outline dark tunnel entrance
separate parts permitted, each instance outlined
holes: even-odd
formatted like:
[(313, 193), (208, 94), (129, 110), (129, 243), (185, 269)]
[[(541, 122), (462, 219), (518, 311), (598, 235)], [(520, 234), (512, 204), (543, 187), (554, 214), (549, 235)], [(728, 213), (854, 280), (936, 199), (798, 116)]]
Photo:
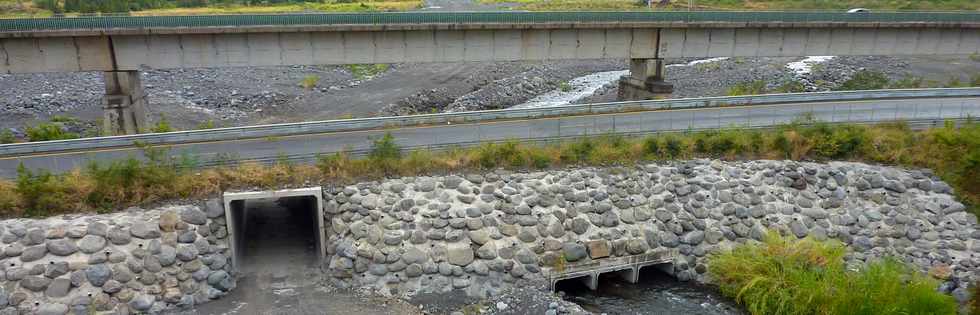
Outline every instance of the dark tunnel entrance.
[(248, 273), (272, 265), (308, 266), (313, 265), (318, 261), (317, 238), (317, 228), (316, 199), (311, 197), (287, 197), (276, 199), (253, 199), (244, 201), (242, 229), (239, 233), (243, 240), (241, 242), (240, 265), (242, 273)]
[(320, 208), (319, 187), (313, 189), (225, 194), (229, 229), (234, 268), (245, 275), (258, 272), (282, 273), (270, 269), (274, 266), (295, 267), (317, 267), (322, 257), (322, 226)]

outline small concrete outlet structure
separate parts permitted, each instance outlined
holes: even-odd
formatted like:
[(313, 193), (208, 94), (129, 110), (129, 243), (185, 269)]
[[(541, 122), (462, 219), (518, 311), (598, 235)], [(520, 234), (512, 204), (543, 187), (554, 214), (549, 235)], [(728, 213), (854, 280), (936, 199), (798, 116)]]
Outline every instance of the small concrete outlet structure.
[(246, 225), (245, 204), (246, 200), (291, 198), (296, 197), (308, 197), (315, 200), (313, 212), (316, 216), (310, 220), (317, 220), (317, 230), (315, 234), (318, 251), (318, 256), (321, 262), (326, 255), (325, 236), (325, 230), (323, 216), (323, 200), (321, 187), (311, 187), (307, 188), (270, 191), (243, 192), (225, 193), (223, 197), (225, 214), (227, 221), (228, 234), (231, 253), (231, 262), (234, 269), (239, 270), (241, 266), (241, 254), (245, 240), (245, 233), (244, 229)]
[(550, 286), (553, 292), (559, 281), (578, 280), (584, 282), (590, 290), (597, 290), (599, 276), (608, 273), (616, 273), (630, 283), (636, 283), (639, 278), (639, 272), (643, 267), (655, 266), (662, 270), (669, 270), (672, 261), (680, 255), (676, 249), (655, 251), (651, 253), (630, 256), (594, 259), (587, 263), (570, 265), (561, 270), (554, 270), (546, 276), (550, 281)]

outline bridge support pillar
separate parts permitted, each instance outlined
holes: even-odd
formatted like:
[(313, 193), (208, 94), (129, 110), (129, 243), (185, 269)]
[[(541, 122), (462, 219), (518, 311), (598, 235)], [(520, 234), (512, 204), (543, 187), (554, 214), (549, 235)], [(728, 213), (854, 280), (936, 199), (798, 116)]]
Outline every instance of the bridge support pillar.
[(630, 75), (621, 78), (619, 83), (618, 100), (625, 101), (645, 100), (662, 98), (673, 92), (673, 86), (664, 81), (665, 75), (665, 64), (663, 59), (630, 59)]
[(107, 135), (135, 134), (147, 128), (146, 121), (146, 98), (140, 78), (140, 71), (109, 71), (104, 73), (106, 92), (103, 101), (104, 116), (103, 123), (103, 132)]

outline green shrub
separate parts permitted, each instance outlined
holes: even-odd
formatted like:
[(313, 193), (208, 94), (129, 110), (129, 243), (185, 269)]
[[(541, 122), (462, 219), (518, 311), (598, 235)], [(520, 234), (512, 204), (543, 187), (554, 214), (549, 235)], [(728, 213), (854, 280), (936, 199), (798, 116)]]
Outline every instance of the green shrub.
[(569, 163), (575, 163), (587, 161), (595, 147), (592, 139), (588, 138), (583, 138), (563, 146), (560, 155), (562, 162)]
[(817, 241), (810, 239), (797, 240), (791, 237), (782, 237), (774, 232), (769, 232), (760, 243), (741, 244), (730, 250), (709, 255), (708, 272), (724, 294), (732, 297), (752, 314), (952, 314), (956, 313), (957, 305), (954, 299), (936, 291), (938, 283), (914, 271), (896, 260), (886, 259), (870, 263), (855, 271), (847, 269), (844, 262), (845, 246), (837, 241)]
[(63, 182), (56, 176), (45, 170), (32, 171), (21, 164), (17, 170), (17, 178), (15, 190), (20, 197), (24, 215), (28, 217), (40, 217), (58, 213), (66, 208), (65, 200), (67, 199), (62, 185)]
[(563, 92), (568, 92), (572, 91), (572, 86), (568, 83), (570, 82), (560, 82), (559, 85), (559, 90)]
[(659, 157), (660, 153), (660, 138), (657, 136), (651, 136), (643, 139), (643, 151), (648, 157), (655, 158)]
[(848, 80), (841, 84), (836, 90), (846, 91), (853, 90), (870, 90), (883, 89), (889, 86), (890, 79), (883, 73), (869, 70), (862, 70), (857, 72)]
[(53, 123), (42, 123), (34, 127), (27, 127), (26, 130), (28, 141), (34, 142), (39, 141), (46, 141), (59, 140), (74, 139), (78, 138), (78, 134), (64, 131), (60, 125)]
[(905, 75), (902, 79), (896, 80), (890, 83), (888, 87), (895, 89), (902, 89), (921, 88), (926, 87), (925, 81), (921, 77), (917, 77), (909, 75)]
[(165, 116), (161, 116), (160, 119), (154, 126), (150, 131), (153, 133), (159, 133), (172, 132), (176, 130), (171, 126), (169, 122), (166, 118)]
[(766, 93), (766, 82), (762, 80), (758, 80), (756, 81), (744, 82), (736, 84), (732, 86), (728, 89), (726, 94), (729, 96), (754, 95), (762, 94)]
[(212, 129), (216, 128), (216, 123), (212, 120), (207, 120), (207, 121), (199, 123), (196, 128), (198, 130), (205, 130)]
[(663, 152), (666, 157), (671, 159), (680, 157), (683, 152), (683, 143), (681, 139), (675, 135), (671, 134), (664, 137), (663, 148)]
[(16, 139), (13, 133), (13, 132), (8, 129), (9, 130), (3, 130), (0, 134), (0, 144), (11, 144), (16, 142)]
[(371, 149), (368, 155), (368, 159), (376, 169), (384, 172), (384, 174), (393, 174), (397, 169), (397, 164), (402, 156), (400, 147), (395, 143), (394, 138), (389, 131), (380, 138), (373, 140)]
[(967, 87), (968, 85), (962, 82), (960, 78), (957, 76), (953, 76), (955, 77), (951, 77), (945, 86), (945, 87), (950, 88), (956, 88)]
[(533, 168), (540, 169), (545, 169), (550, 167), (552, 162), (551, 158), (547, 154), (544, 150), (528, 149), (528, 157), (530, 160), (530, 164)]
[(784, 82), (775, 88), (774, 92), (781, 93), (799, 93), (806, 92), (806, 88), (803, 83), (797, 80), (789, 80)]
[(300, 81), (299, 85), (304, 88), (307, 89), (311, 89), (317, 86), (318, 83), (320, 79), (320, 77), (316, 75), (307, 75)]
[(351, 73), (353, 77), (359, 80), (369, 79), (387, 71), (391, 67), (387, 64), (357, 64), (353, 65), (349, 65), (348, 68)]

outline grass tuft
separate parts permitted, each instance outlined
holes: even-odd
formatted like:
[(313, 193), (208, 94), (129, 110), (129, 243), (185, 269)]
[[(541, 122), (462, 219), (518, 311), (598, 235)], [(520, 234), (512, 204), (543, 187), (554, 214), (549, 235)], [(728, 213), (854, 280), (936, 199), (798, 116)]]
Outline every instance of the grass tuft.
[(724, 294), (732, 297), (752, 314), (955, 314), (958, 306), (953, 297), (935, 291), (938, 284), (935, 280), (913, 270), (905, 264), (891, 258), (869, 263), (856, 270), (849, 270), (844, 262), (845, 246), (836, 240), (818, 241), (809, 238), (800, 240), (770, 231), (762, 241), (739, 245), (731, 250), (714, 253), (709, 258), (708, 273)]

